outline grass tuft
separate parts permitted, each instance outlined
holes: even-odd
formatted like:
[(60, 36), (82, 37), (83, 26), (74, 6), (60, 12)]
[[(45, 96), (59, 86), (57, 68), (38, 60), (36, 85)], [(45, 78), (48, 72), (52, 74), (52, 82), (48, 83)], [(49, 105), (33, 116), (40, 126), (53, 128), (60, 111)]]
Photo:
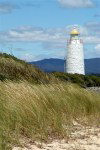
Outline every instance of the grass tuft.
[(33, 85), (26, 81), (21, 81), (18, 83), (16, 82), (6, 81), (4, 82), (0, 82), (0, 140), (0, 145), (0, 149), (3, 150), (10, 149), (11, 146), (15, 144), (19, 144), (18, 140), (21, 135), (23, 135), (30, 138), (34, 140), (46, 140), (51, 138), (62, 138), (68, 135), (68, 130), (72, 125), (73, 127), (73, 121), (76, 121), (80, 123), (84, 123), (88, 124), (92, 122), (92, 125), (99, 124), (100, 126), (100, 95), (98, 94), (92, 93), (85, 90), (76, 85), (68, 84), (62, 82), (56, 83), (47, 84), (45, 85), (41, 84)]

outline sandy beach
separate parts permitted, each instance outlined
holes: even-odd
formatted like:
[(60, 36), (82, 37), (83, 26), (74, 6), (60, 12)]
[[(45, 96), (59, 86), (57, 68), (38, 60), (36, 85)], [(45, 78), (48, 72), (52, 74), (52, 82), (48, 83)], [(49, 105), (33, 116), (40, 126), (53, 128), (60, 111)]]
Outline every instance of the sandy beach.
[(37, 142), (35, 142), (32, 144), (29, 139), (25, 139), (21, 140), (22, 142), (23, 148), (19, 147), (15, 147), (11, 150), (100, 150), (100, 128), (98, 127), (85, 127), (81, 125), (76, 123), (75, 126), (75, 131), (71, 133), (69, 139), (65, 140), (66, 139), (60, 140), (54, 140), (50, 143), (47, 144), (43, 143), (42, 144)]

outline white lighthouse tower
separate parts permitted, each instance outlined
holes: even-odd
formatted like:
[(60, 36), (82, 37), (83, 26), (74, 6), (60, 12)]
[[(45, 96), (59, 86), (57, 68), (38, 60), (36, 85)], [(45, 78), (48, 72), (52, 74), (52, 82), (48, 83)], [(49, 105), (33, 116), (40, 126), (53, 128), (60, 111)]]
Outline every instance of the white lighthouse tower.
[(70, 36), (70, 40), (68, 42), (67, 54), (66, 65), (66, 72), (68, 73), (75, 74), (75, 73), (79, 74), (83, 74), (83, 75), (85, 74), (84, 63), (84, 59), (83, 46), (83, 42), (80, 40), (79, 35), (80, 35), (79, 31), (75, 28), (71, 31)]

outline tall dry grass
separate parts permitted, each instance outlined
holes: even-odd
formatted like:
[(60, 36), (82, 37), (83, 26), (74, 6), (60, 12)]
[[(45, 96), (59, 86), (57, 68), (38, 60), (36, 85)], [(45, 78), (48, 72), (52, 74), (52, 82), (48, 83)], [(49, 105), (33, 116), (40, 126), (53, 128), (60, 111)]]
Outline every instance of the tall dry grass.
[(43, 83), (49, 83), (49, 80), (53, 80), (51, 79), (54, 78), (49, 75), (45, 73), (41, 70), (37, 68), (37, 67), (27, 63), (27, 62), (20, 60), (13, 56), (5, 54), (1, 54), (0, 52), (0, 80), (3, 81), (7, 79), (8, 80), (16, 81), (17, 79), (17, 81), (20, 80), (26, 80), (31, 83), (37, 84), (38, 82), (38, 84)]
[(87, 123), (92, 122), (92, 123), (100, 125), (100, 95), (98, 94), (91, 93), (75, 85), (61, 83), (54, 84), (54, 83), (46, 85), (32, 85), (25, 81), (19, 82), (20, 83), (7, 81), (5, 82), (0, 82), (0, 150), (5, 150), (10, 149), (11, 146), (15, 144), (19, 144), (19, 142), (18, 141), (21, 135), (26, 136), (34, 140), (46, 140), (50, 138), (59, 137), (61, 138), (68, 135), (68, 132), (71, 127), (73, 127), (73, 120), (82, 123)]

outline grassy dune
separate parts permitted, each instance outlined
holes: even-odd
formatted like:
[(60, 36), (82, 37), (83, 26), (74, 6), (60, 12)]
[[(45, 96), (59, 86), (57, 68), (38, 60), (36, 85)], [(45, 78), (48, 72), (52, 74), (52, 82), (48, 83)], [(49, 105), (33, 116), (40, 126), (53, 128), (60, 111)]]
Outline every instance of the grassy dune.
[[(46, 141), (51, 139), (58, 138), (68, 137), (68, 136), (73, 128), (73, 122), (77, 122), (82, 124), (100, 125), (100, 94), (91, 93), (83, 89), (78, 86), (73, 84), (69, 84), (68, 82), (58, 81), (58, 77), (59, 73), (55, 77), (52, 75), (43, 72), (34, 66), (31, 65), (10, 55), (0, 53), (0, 150), (10, 150), (12, 146), (20, 144), (19, 140), (22, 136), (24, 137), (28, 137), (34, 141), (35, 140)], [(81, 83), (79, 76), (77, 78), (73, 78), (74, 83)], [(94, 83), (98, 82), (97, 78)], [(59, 75), (63, 78), (62, 74)], [(83, 80), (82, 83), (83, 86)]]
[(34, 140), (45, 140), (52, 138), (62, 138), (68, 136), (70, 130), (73, 126), (73, 121), (76, 121), (82, 124), (100, 125), (100, 95), (98, 94), (91, 93), (81, 88), (76, 85), (67, 84), (61, 82), (56, 84), (52, 83), (47, 85), (33, 85), (28, 82), (24, 81), (16, 82), (6, 81), (4, 82), (0, 82), (0, 150), (5, 150), (10, 149), (11, 146), (15, 144), (19, 144), (19, 140), (22, 135), (26, 137), (26, 136)]
[(35, 66), (33, 66), (24, 61), (20, 60), (15, 57), (4, 53), (5, 54), (0, 53), (0, 80), (3, 81), (7, 79), (8, 80), (16, 81), (17, 79), (17, 81), (20, 80), (27, 80), (27, 81), (35, 84), (40, 83), (38, 84), (43, 83), (48, 83), (50, 79), (51, 80), (52, 80), (50, 76), (49, 76), (45, 73), (39, 69)]

